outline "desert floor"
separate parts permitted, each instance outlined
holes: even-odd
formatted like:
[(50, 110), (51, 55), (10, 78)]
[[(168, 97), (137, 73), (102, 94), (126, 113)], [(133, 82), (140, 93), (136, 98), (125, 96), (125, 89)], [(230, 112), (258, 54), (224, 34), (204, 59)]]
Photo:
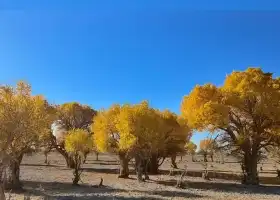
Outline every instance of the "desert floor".
[[(280, 200), (280, 182), (276, 177), (275, 168), (273, 164), (269, 162), (262, 164), (263, 171), (260, 173), (262, 186), (245, 186), (241, 185), (239, 180), (234, 180), (233, 175), (238, 176), (240, 173), (240, 165), (231, 159), (225, 159), (226, 164), (213, 163), (209, 163), (210, 170), (214, 173), (223, 174), (216, 178), (212, 178), (208, 182), (199, 177), (185, 176), (185, 189), (179, 189), (175, 187), (179, 175), (169, 176), (170, 164), (170, 160), (166, 160), (161, 167), (161, 175), (150, 175), (150, 180), (143, 183), (138, 183), (134, 174), (130, 175), (130, 179), (117, 179), (118, 169), (118, 160), (116, 156), (105, 154), (100, 155), (98, 161), (95, 160), (95, 154), (89, 155), (87, 162), (83, 166), (82, 182), (80, 186), (72, 186), (72, 170), (65, 167), (65, 161), (62, 156), (55, 152), (53, 152), (49, 155), (50, 165), (46, 166), (44, 163), (44, 156), (40, 153), (29, 156), (25, 156), (21, 166), (21, 179), (24, 185), (24, 192), (15, 194), (11, 192), (6, 194), (7, 198), (14, 199), (24, 199), (24, 196), (29, 196), (33, 199), (56, 199), (60, 200), (97, 199), (145, 199), (149, 200), (154, 199), (171, 199), (222, 200), (236, 200), (240, 199), (245, 200), (251, 199), (258, 200), (272, 199)], [(191, 162), (190, 156), (184, 156), (182, 162), (178, 156), (178, 167), (182, 169), (187, 166), (188, 172), (201, 172), (203, 168), (202, 164)], [(104, 180), (104, 187), (99, 188), (93, 187), (99, 183), (101, 176)]]

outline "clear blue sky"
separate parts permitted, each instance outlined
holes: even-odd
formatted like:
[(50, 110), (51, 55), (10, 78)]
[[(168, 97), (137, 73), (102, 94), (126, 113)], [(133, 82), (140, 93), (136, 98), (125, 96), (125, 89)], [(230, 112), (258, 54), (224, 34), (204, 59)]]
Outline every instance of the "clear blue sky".
[[(150, 101), (153, 107), (168, 108), (178, 113), (182, 97), (190, 92), (195, 85), (210, 82), (217, 84), (222, 84), (226, 74), (230, 73), (234, 70), (243, 70), (249, 66), (260, 66), (265, 70), (280, 75), (280, 6), (274, 1), (229, 1), (224, 5), (219, 1), (168, 1), (163, 0), (153, 1), (114, 1), (72, 1), (68, 0), (54, 1), (10, 1), (3, 0), (0, 4), (0, 82), (7, 84), (13, 84), (20, 79), (26, 80), (32, 84), (35, 93), (42, 93), (53, 103), (61, 103), (69, 101), (76, 101), (90, 105), (96, 109), (107, 107), (113, 103), (135, 103), (145, 99)], [(194, 135), (193, 139), (197, 142), (208, 133)]]

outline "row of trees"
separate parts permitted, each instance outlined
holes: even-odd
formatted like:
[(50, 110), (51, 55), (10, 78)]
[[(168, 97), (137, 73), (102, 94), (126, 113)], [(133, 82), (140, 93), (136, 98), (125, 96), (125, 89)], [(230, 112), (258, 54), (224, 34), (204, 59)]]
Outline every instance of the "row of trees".
[(50, 105), (42, 96), (36, 95), (32, 95), (30, 86), (23, 82), (19, 82), (16, 87), (4, 86), (0, 88), (0, 123), (1, 173), (1, 181), (5, 184), (5, 188), (14, 189), (21, 188), (20, 178), (20, 164), (24, 154), (43, 149), (44, 152), (49, 152), (53, 147), (66, 159), (67, 166), (74, 169), (74, 174), (73, 183), (77, 184), (80, 178), (80, 167), (89, 152), (94, 151), (110, 152), (118, 154), (120, 159), (120, 178), (126, 178), (129, 174), (128, 163), (131, 159), (135, 160), (137, 174), (139, 181), (142, 181), (142, 173), (157, 173), (160, 165), (166, 157), (172, 157), (173, 165), (176, 166), (175, 160), (177, 152), (183, 152), (185, 144), (191, 136), (191, 131), (188, 127), (186, 120), (167, 110), (163, 111), (151, 108), (146, 101), (133, 105), (114, 105), (107, 110), (102, 110), (98, 112), (88, 106), (77, 103), (67, 103), (60, 105)]
[(191, 132), (185, 120), (179, 117), (175, 114), (167, 110), (163, 111), (151, 108), (148, 103), (144, 101), (143, 103), (132, 105), (114, 105), (107, 110), (100, 111), (94, 119), (94, 122), (91, 127), (92, 128), (94, 141), (98, 150), (102, 152), (110, 152), (118, 154), (120, 160), (121, 168), (119, 177), (124, 178), (128, 177), (129, 173), (128, 162), (134, 157), (139, 182), (142, 180), (142, 172), (157, 173), (160, 165), (166, 157), (171, 157), (173, 166), (176, 167), (175, 159), (178, 152), (184, 152), (184, 146), (191, 136)]
[[(226, 78), (224, 85), (218, 87), (211, 84), (196, 87), (183, 99), (181, 107), (181, 115), (179, 116), (167, 110), (163, 111), (151, 108), (146, 101), (137, 104), (113, 105), (108, 109), (97, 112), (88, 106), (77, 103), (67, 103), (60, 105), (51, 105), (41, 96), (31, 94), (31, 87), (23, 82), (19, 82), (16, 87), (4, 86), (0, 88), (0, 120), (1, 180), (5, 182), (7, 188), (20, 188), (19, 176), (21, 159), (25, 153), (44, 147), (47, 149), (54, 148), (63, 155), (68, 166), (74, 169), (75, 177), (73, 181), (77, 183), (79, 179), (79, 169), (82, 162), (90, 151), (112, 152), (118, 154), (121, 168), (119, 178), (125, 178), (129, 176), (128, 162), (134, 158), (139, 181), (142, 181), (142, 173), (157, 173), (158, 168), (166, 157), (171, 157), (173, 167), (176, 167), (175, 159), (177, 154), (187, 148), (189, 153), (194, 154), (196, 148), (193, 144), (188, 143), (193, 131), (206, 131), (219, 134), (219, 145), (241, 155), (244, 172), (243, 182), (249, 184), (258, 184), (257, 163), (262, 149), (279, 145), (280, 109), (280, 78), (273, 78), (272, 73), (264, 73), (260, 68), (250, 68), (242, 72), (234, 72)], [(204, 146), (209, 146), (215, 143), (205, 142)]]

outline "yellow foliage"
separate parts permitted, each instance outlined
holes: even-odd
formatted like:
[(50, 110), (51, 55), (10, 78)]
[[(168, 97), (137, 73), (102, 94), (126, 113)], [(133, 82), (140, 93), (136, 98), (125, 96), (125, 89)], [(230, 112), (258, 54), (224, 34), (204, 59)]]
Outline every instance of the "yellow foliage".
[(103, 151), (125, 152), (139, 150), (145, 150), (151, 152), (159, 152), (168, 147), (175, 147), (179, 145), (183, 147), (190, 134), (190, 130), (185, 120), (177, 117), (174, 113), (167, 111), (162, 112), (158, 110), (152, 109), (146, 101), (144, 101), (139, 104), (131, 105), (127, 104), (122, 106), (114, 105), (107, 110), (100, 111), (94, 119), (91, 128), (94, 133), (93, 135), (93, 139), (98, 150)]
[(187, 143), (186, 142), (185, 148), (187, 152), (187, 153), (194, 154), (195, 154), (197, 147), (197, 145), (190, 141)]
[(116, 105), (111, 106), (108, 110), (103, 110), (99, 111), (97, 115), (93, 118), (94, 123), (92, 124), (91, 125), (91, 130), (93, 133), (93, 140), (96, 147), (98, 151), (103, 152), (110, 151), (114, 151), (112, 152), (118, 151), (119, 133), (117, 130), (116, 125), (118, 123), (120, 110), (120, 106), (116, 104)]
[(71, 102), (69, 103), (65, 103), (59, 106), (58, 107), (58, 117), (59, 119), (67, 130), (76, 129), (78, 128), (87, 129), (90, 124), (92, 123), (92, 119), (95, 114), (96, 116), (96, 111), (94, 110), (90, 107), (89, 106), (80, 104), (76, 102)]
[(223, 85), (219, 87), (209, 84), (202, 86), (197, 86), (191, 91), (189, 95), (184, 97), (182, 103), (181, 108), (182, 116), (188, 120), (190, 127), (199, 131), (206, 130), (212, 132), (221, 130), (226, 133), (227, 133), (231, 141), (245, 149), (243, 144), (249, 145), (252, 142), (256, 142), (255, 148), (264, 147), (264, 146), (273, 142), (272, 136), (274, 137), (273, 133), (280, 127), (280, 83), (279, 78), (274, 79), (271, 73), (265, 73), (259, 68), (249, 68), (245, 71), (234, 72), (228, 76), (227, 76)]
[(200, 150), (204, 151), (205, 152), (212, 151), (214, 146), (213, 143), (214, 145), (214, 141), (211, 139), (204, 139), (200, 141)]
[(36, 147), (44, 136), (49, 134), (50, 130), (51, 124), (55, 118), (55, 109), (49, 105), (45, 99), (41, 96), (33, 96), (31, 93), (31, 86), (24, 82), (20, 81), (15, 88), (8, 86), (4, 86), (0, 88), (0, 139), (0, 148), (5, 151), (12, 156), (17, 157), (24, 153), (30, 149)]
[(79, 153), (83, 154), (83, 153), (87, 152), (92, 149), (92, 141), (90, 137), (88, 132), (82, 129), (74, 129), (69, 131), (65, 139), (65, 148), (67, 152), (72, 153)]

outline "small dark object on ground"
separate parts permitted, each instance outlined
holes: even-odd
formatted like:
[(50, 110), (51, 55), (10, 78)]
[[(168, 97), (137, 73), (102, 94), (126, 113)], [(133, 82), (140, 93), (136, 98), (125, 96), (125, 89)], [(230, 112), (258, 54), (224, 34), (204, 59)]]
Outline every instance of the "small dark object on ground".
[(277, 171), (277, 177), (280, 178), (280, 170), (279, 169), (275, 170)]
[(97, 188), (103, 187), (104, 186), (103, 183), (103, 178), (100, 178), (100, 183), (97, 185), (92, 185), (92, 187)]

